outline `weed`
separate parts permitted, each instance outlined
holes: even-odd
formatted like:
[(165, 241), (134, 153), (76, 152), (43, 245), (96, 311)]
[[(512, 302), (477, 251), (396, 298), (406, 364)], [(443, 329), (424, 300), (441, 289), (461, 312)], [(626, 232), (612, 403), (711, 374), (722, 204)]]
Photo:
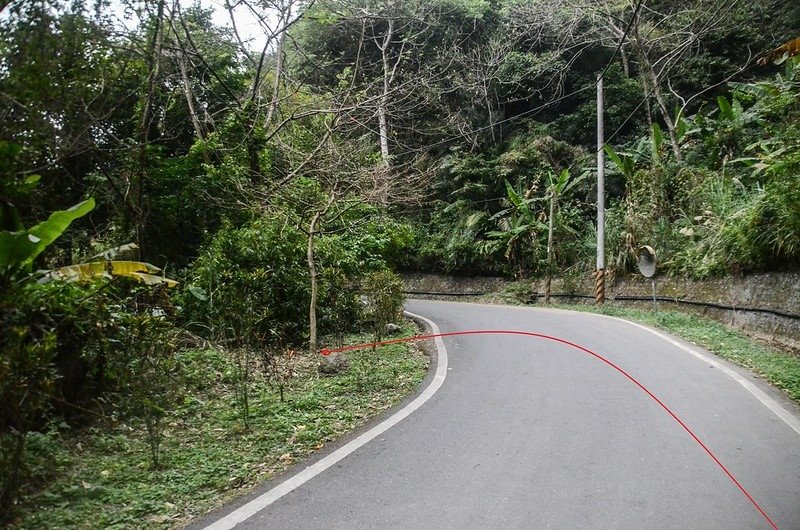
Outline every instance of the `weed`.
[[(175, 353), (183, 395), (161, 418), (163, 451), (159, 470), (147, 465), (150, 448), (147, 434), (124, 422), (111, 420), (93, 427), (48, 435), (48, 444), (61, 446), (56, 478), (34, 493), (30, 492), (21, 500), (18, 528), (176, 528), (231, 499), (327, 444), (397, 402), (419, 385), (426, 371), (426, 359), (403, 344), (379, 348), (377, 356), (369, 351), (350, 352), (351, 369), (338, 375), (320, 378), (316, 371), (317, 358), (298, 352), (282, 361), (294, 376), (282, 381), (283, 392), (264, 377), (250, 380), (250, 430), (242, 431), (241, 415), (237, 408), (236, 359), (214, 350), (186, 350)], [(350, 343), (368, 342), (366, 335), (348, 337)], [(410, 337), (416, 330), (408, 325), (402, 332)], [(362, 385), (354, 367), (361, 369)]]

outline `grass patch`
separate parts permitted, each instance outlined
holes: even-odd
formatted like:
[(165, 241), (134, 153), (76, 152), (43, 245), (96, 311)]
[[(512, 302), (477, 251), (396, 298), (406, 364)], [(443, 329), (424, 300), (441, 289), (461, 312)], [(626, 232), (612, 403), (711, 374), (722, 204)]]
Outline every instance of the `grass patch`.
[(770, 347), (754, 340), (743, 333), (731, 329), (716, 321), (694, 314), (671, 310), (659, 310), (658, 312), (607, 305), (601, 308), (580, 304), (576, 305), (556, 305), (552, 307), (583, 311), (618, 317), (648, 325), (664, 330), (704, 348), (723, 358), (746, 368), (761, 376), (775, 386), (786, 391), (791, 398), (800, 403), (800, 357)]
[[(45, 458), (58, 468), (51, 482), (28, 490), (18, 509), (17, 528), (170, 528), (180, 526), (229, 500), (341, 436), (392, 405), (417, 388), (426, 373), (428, 358), (406, 343), (386, 347), (349, 353), (350, 368), (336, 376), (319, 376), (316, 369), (317, 359), (300, 353), (292, 358), (291, 374), (284, 389), (285, 399), (281, 401), (277, 386), (262, 378), (254, 378), (251, 389), (250, 430), (244, 431), (234, 383), (236, 368), (232, 358), (215, 350), (187, 350), (180, 353), (182, 395), (180, 405), (168, 415), (164, 446), (164, 465), (159, 470), (151, 470), (145, 428), (136, 420), (109, 417), (89, 428), (74, 432), (63, 426), (36, 436), (31, 461)], [(349, 336), (348, 344), (369, 342), (369, 336)], [(413, 335), (417, 330), (411, 325), (403, 327), (403, 336)]]

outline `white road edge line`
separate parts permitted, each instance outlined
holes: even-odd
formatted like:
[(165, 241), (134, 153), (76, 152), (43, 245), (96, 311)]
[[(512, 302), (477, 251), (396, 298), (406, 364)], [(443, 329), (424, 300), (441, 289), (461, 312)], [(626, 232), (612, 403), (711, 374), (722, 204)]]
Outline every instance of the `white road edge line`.
[(653, 334), (682, 350), (720, 370), (731, 378), (743, 387), (766, 407), (791, 428), (800, 436), (800, 420), (796, 416), (792, 414), (750, 381), (734, 370), (701, 352), (685, 345), (658, 331), (638, 323), (615, 317), (608, 317), (628, 323)]
[[(789, 411), (746, 378), (734, 370), (721, 363), (713, 357), (707, 355), (695, 349), (685, 345), (658, 331), (645, 325), (622, 318), (595, 313), (588, 313), (570, 310), (554, 309), (548, 309), (548, 311), (563, 311), (571, 313), (578, 313), (587, 314), (618, 321), (637, 327), (656, 336), (698, 359), (715, 367), (739, 384), (800, 436), (800, 419)], [(531, 310), (542, 310), (537, 308)]]
[[(655, 335), (698, 359), (711, 365), (720, 370), (740, 385), (800, 436), (800, 419), (789, 411), (746, 378), (734, 370), (717, 361), (716, 359), (683, 344), (660, 332), (645, 325), (621, 318), (602, 314), (550, 308), (528, 308), (534, 311), (541, 310), (588, 314), (618, 321), (632, 325)], [(499, 307), (491, 304), (472, 304), (490, 307)], [(504, 307), (516, 307), (514, 306), (500, 306)], [(457, 302), (445, 302), (449, 303), (459, 303)]]
[[(215, 522), (205, 528), (205, 530), (228, 530), (243, 522), (311, 479), (400, 422), (418, 409), (434, 395), (442, 385), (446, 377), (448, 361), (447, 352), (441, 337), (436, 337), (435, 342), (437, 350), (437, 368), (433, 379), (420, 395), (403, 408), (379, 424), (315, 463), (289, 478), (285, 481)], [(439, 334), (440, 330), (434, 322), (424, 317), (405, 311), (407, 315), (425, 322), (430, 327), (433, 334)]]

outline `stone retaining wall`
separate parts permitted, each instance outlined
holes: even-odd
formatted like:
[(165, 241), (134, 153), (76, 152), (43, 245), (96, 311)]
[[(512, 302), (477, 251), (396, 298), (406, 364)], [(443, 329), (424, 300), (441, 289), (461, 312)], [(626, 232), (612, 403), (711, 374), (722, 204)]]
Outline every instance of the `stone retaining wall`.
[[(718, 304), (726, 306), (764, 308), (800, 315), (800, 273), (766, 273), (699, 281), (662, 277), (657, 279), (657, 294), (663, 297)], [(774, 342), (785, 348), (800, 352), (800, 320), (764, 313), (691, 306), (677, 305), (682, 310), (697, 312), (744, 331), (760, 339)], [(501, 291), (513, 283), (502, 278), (470, 278), (424, 274), (405, 274), (404, 279), (406, 291), (478, 294)], [(638, 276), (608, 277), (606, 297), (612, 299), (617, 296), (651, 296), (652, 290), (650, 281)], [(593, 281), (590, 274), (577, 280), (553, 280), (552, 293), (565, 294), (593, 295)], [(533, 293), (531, 300), (541, 304), (544, 288), (544, 281), (536, 281), (529, 284)], [(652, 307), (652, 302), (623, 302), (638, 307)], [(676, 304), (669, 302), (659, 302), (660, 307), (676, 308)], [(473, 297), (460, 297), (468, 300)], [(436, 297), (448, 299), (453, 297)]]

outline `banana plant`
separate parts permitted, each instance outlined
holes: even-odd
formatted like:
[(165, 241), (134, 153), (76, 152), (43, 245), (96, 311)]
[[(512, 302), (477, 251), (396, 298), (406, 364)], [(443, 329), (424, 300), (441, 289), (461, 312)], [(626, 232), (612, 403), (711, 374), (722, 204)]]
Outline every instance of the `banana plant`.
[(662, 161), (661, 153), (664, 143), (664, 137), (663, 132), (658, 123), (653, 123), (651, 129), (651, 135), (652, 161), (655, 166), (660, 166)]
[(66, 210), (58, 211), (51, 214), (48, 219), (30, 228), (13, 231), (0, 230), (0, 277), (4, 283), (23, 272), (29, 272), (35, 259), (51, 244), (60, 237), (73, 221), (89, 213), (95, 206), (95, 199), (91, 198)]
[(51, 270), (39, 271), (41, 276), (38, 283), (47, 283), (54, 280), (71, 282), (90, 281), (100, 277), (110, 279), (117, 277), (124, 277), (149, 286), (164, 285), (170, 288), (175, 287), (178, 283), (177, 281), (164, 277), (161, 269), (149, 263), (139, 261), (123, 260), (114, 259), (137, 250), (138, 246), (134, 242), (108, 249), (91, 257), (93, 261), (66, 266)]
[[(606, 144), (604, 149), (609, 158), (619, 172), (628, 180), (632, 178), (639, 166), (646, 164), (653, 151), (653, 142), (654, 138), (643, 137), (626, 152), (614, 150), (610, 145)], [(651, 151), (648, 155), (648, 149)]]
[(137, 261), (116, 261), (106, 260), (72, 265), (45, 271), (39, 281), (41, 283), (46, 283), (53, 280), (58, 280), (71, 282), (88, 281), (102, 277), (106, 278), (121, 277), (129, 278), (149, 286), (164, 285), (171, 288), (176, 286), (178, 282), (159, 275), (161, 269), (151, 264)]
[(537, 233), (548, 228), (542, 222), (532, 207), (532, 205), (537, 199), (526, 198), (513, 187), (507, 180), (506, 183), (507, 199), (511, 205), (490, 217), (489, 221), (496, 222), (497, 229), (486, 233), (488, 240), (483, 246), (483, 251), (487, 253), (499, 248), (503, 248), (505, 258), (517, 268), (516, 273), (518, 277), (523, 277), (525, 269), (519, 246), (525, 241), (534, 242)]
[(563, 169), (558, 176), (551, 170), (548, 174), (548, 193), (550, 200), (548, 223), (547, 260), (545, 299), (546, 304), (550, 302), (551, 287), (554, 256), (554, 232), (556, 215), (559, 210), (559, 198), (563, 196), (573, 189), (578, 184), (587, 178), (588, 173), (584, 173), (576, 178), (571, 178), (569, 169)]

